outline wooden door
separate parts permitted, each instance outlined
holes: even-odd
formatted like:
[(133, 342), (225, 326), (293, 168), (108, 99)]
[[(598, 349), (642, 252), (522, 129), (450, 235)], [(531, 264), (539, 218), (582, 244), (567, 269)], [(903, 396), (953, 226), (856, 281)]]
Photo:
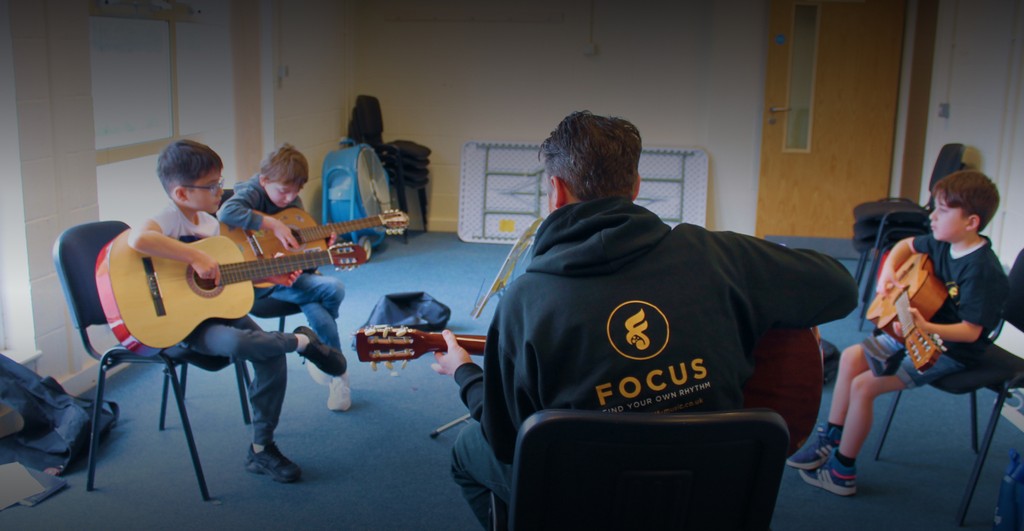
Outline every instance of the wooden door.
[[(769, 24), (769, 46), (762, 130), (761, 162), (756, 229), (757, 236), (774, 235), (843, 238), (852, 237), (853, 206), (888, 196), (901, 62), (905, 0), (824, 1), (772, 0)], [(807, 127), (798, 126), (802, 119)]]

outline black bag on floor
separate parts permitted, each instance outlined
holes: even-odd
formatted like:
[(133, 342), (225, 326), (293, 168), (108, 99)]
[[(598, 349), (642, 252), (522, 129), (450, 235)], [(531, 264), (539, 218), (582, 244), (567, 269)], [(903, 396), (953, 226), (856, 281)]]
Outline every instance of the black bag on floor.
[(381, 298), (375, 306), (363, 327), (377, 325), (405, 326), (424, 331), (442, 331), (447, 324), (451, 314), (451, 308), (423, 292), (390, 293)]
[[(24, 465), (38, 470), (55, 469), (58, 474), (89, 447), (90, 429), (93, 401), (69, 395), (56, 380), (50, 377), (41, 377), (31, 370), (0, 354), (0, 401), (8, 405), (24, 419), (24, 426), (19, 432), (0, 438), (0, 463), (19, 462)], [(100, 416), (100, 434), (105, 434), (118, 419), (119, 409), (116, 403), (106, 400)]]

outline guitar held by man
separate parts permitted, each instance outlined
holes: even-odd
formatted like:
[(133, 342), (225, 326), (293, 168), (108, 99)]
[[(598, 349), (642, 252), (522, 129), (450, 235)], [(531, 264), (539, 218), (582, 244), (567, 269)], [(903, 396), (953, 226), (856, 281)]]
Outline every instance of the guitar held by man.
[[(777, 411), (785, 420), (790, 431), (790, 453), (801, 446), (814, 427), (821, 399), (823, 377), (820, 344), (816, 329), (772, 329), (760, 339), (754, 350), (755, 370), (744, 386), (744, 407), (751, 408), (765, 407)], [(447, 345), (441, 333), (425, 332), (409, 328), (378, 325), (364, 328), (356, 333), (355, 343), (358, 359), (363, 362), (370, 362), (375, 371), (377, 363), (383, 363), (389, 370), (396, 361), (406, 362), (424, 355), (447, 350)], [(472, 355), (482, 354), (486, 337), (481, 335), (457, 335), (457, 342)]]

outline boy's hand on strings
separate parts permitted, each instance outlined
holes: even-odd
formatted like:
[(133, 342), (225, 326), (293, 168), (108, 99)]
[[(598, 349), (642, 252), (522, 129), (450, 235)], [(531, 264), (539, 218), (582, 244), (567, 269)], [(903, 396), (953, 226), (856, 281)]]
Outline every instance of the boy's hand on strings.
[[(292, 272), (267, 277), (264, 279), (260, 279), (264, 282), (267, 282), (288, 287), (292, 286), (302, 272), (300, 269)], [(274, 259), (285, 255), (279, 252), (275, 254)]]
[(882, 267), (876, 284), (876, 294), (883, 295), (895, 290), (896, 291), (900, 291), (905, 288), (897, 279), (895, 272), (892, 267)]
[(220, 277), (219, 264), (209, 255), (205, 253), (197, 253), (189, 263), (192, 268), (199, 277), (203, 279), (212, 280), (215, 286), (220, 284)]
[(269, 216), (264, 216), (264, 223), (267, 227), (281, 243), (287, 249), (299, 249), (299, 243), (295, 237), (290, 227), (281, 221)]

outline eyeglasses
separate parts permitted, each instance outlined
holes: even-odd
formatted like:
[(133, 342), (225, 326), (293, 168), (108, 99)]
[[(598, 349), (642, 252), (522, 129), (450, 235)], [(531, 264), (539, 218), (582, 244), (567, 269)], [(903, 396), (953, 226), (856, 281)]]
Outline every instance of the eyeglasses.
[(223, 190), (225, 182), (223, 178), (216, 183), (209, 185), (194, 185), (182, 184), (181, 186), (185, 188), (206, 190), (210, 193), (215, 193), (221, 190)]

